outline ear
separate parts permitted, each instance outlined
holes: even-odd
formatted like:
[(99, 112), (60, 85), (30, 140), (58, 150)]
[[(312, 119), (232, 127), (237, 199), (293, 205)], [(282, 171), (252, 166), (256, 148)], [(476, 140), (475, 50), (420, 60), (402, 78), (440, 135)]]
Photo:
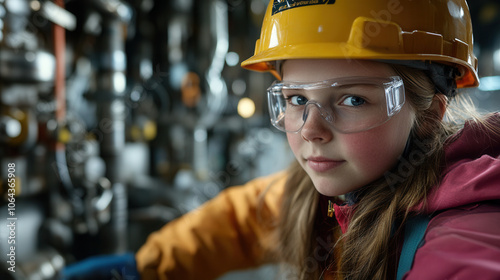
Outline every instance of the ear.
[(433, 98), (432, 104), (431, 105), (429, 109), (437, 113), (437, 114), (440, 118), (442, 120), (446, 111), (447, 107), (448, 98), (443, 94), (439, 93), (436, 93)]

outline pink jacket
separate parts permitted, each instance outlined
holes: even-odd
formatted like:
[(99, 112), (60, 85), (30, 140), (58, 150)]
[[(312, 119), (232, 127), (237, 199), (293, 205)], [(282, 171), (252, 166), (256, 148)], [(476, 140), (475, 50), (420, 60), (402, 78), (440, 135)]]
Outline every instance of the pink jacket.
[[(429, 207), (431, 212), (441, 212), (431, 220), (425, 235), (425, 244), (417, 251), (412, 269), (405, 275), (405, 279), (500, 279), (500, 135), (485, 132), (483, 127), (467, 123), (458, 140), (450, 144), (446, 149), (445, 158), (447, 165), (441, 184), (429, 198)], [(500, 113), (490, 117), (489, 122), (500, 130)]]
[[(407, 280), (424, 279), (500, 279), (500, 136), (486, 130), (481, 124), (467, 123), (459, 133), (458, 138), (446, 146), (445, 153), (445, 159), (446, 165), (440, 185), (428, 197), (428, 212), (435, 215), (429, 223), (424, 238), (425, 244), (417, 250), (412, 268), (403, 278)], [(347, 228), (348, 220), (346, 215), (350, 210), (350, 206), (340, 206), (334, 205), (336, 217), (343, 231)], [(488, 118), (488, 122), (500, 130), (500, 114), (497, 113)]]

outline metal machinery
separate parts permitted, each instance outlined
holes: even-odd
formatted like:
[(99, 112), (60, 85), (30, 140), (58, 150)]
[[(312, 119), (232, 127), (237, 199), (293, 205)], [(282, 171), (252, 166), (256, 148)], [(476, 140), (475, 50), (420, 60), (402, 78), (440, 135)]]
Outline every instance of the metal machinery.
[[(95, 255), (138, 250), (149, 233), (214, 196), (222, 189), (286, 167), (291, 159), (284, 136), (270, 129), (263, 94), (273, 77), (241, 70), (238, 63), (253, 53), (255, 39), (259, 36), (261, 22), (268, 0), (253, 0), (0, 0), (0, 195), (0, 229), (1, 279), (55, 279), (64, 265)], [(498, 25), (499, 5), (493, 1), (472, 1), (471, 10), (478, 26)], [(480, 64), (500, 61), (496, 44), (488, 44), (490, 37), (479, 27)], [(495, 95), (475, 90), (471, 95), (480, 101)], [(483, 75), (498, 75), (500, 68), (493, 65)], [(7, 270), (13, 257), (16, 273)], [(486, 102), (498, 110), (498, 103)]]
[[(0, 232), (0, 250), (4, 261), (11, 251), (9, 235), (15, 239), (15, 273), (8, 272), (9, 264), (3, 261), (0, 279), (53, 279), (66, 264), (97, 254), (118, 253), (137, 250), (150, 232), (214, 196), (223, 188), (285, 167), (291, 157), (286, 150), (284, 137), (271, 131), (263, 107), (264, 90), (273, 78), (244, 71), (239, 68), (239, 57), (251, 56), (267, 1), (179, 0), (96, 0), (82, 1), (0, 0), (0, 104), (1, 220), (8, 224), (9, 218), (16, 218), (14, 230), (2, 225)], [(241, 99), (251, 106), (242, 110), (252, 118), (245, 119), (238, 114), (237, 106)]]

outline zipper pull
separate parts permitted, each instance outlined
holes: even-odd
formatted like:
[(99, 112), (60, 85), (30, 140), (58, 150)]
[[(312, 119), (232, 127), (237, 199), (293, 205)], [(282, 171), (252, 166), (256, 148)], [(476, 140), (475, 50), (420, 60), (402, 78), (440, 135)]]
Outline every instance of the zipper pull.
[(335, 210), (333, 206), (335, 204), (330, 200), (328, 200), (328, 209), (327, 216), (329, 217), (333, 217)]

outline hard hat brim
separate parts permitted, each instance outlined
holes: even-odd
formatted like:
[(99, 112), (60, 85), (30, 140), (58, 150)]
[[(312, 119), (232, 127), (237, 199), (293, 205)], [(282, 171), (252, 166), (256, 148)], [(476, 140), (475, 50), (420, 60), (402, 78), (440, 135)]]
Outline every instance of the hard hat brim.
[(357, 59), (380, 60), (410, 60), (431, 61), (434, 63), (441, 63), (453, 66), (457, 68), (461, 74), (457, 81), (457, 88), (476, 87), (479, 85), (476, 71), (472, 67), (473, 61), (469, 66), (461, 60), (453, 57), (435, 54), (401, 54), (389, 53), (356, 47), (346, 43), (325, 43), (321, 44), (315, 43), (310, 44), (305, 44), (282, 47), (277, 47), (262, 51), (246, 60), (241, 63), (241, 66), (246, 69), (263, 72), (270, 72), (279, 79), (281, 78), (274, 66), (274, 61), (282, 61), (292, 59), (342, 59), (353, 60)]

